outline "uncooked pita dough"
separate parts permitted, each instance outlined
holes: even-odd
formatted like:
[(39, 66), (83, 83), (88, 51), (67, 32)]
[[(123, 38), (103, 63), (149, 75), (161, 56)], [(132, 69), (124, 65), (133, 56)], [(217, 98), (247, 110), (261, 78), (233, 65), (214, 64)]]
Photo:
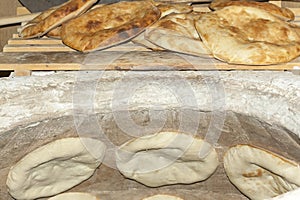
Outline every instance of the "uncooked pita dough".
[(62, 41), (68, 46), (74, 49), (85, 52), (98, 50), (110, 47), (124, 42), (136, 36), (143, 31), (149, 26), (158, 20), (160, 16), (159, 10), (149, 1), (131, 1), (129, 2), (124, 1), (112, 4), (108, 4), (98, 8), (93, 9), (77, 18), (70, 21), (62, 25)]
[(172, 14), (165, 17), (161, 19), (156, 23), (152, 26), (147, 29), (145, 33), (145, 38), (152, 43), (158, 46), (172, 51), (205, 57), (210, 57), (210, 53), (203, 43), (199, 37), (198, 33), (194, 25), (194, 20), (199, 18), (202, 13), (193, 12), (188, 14)]
[(294, 20), (295, 16), (293, 12), (289, 9), (287, 8), (283, 8), (271, 3), (265, 2), (248, 1), (242, 0), (244, 1), (238, 0), (233, 1), (223, 0), (213, 0), (209, 6), (212, 10), (219, 10), (227, 6), (231, 6), (233, 5), (240, 6), (244, 6), (257, 8), (262, 9), (282, 19), (287, 21)]
[(229, 149), (224, 156), (224, 167), (227, 175), (230, 180), (240, 191), (251, 199), (256, 200), (261, 200), (277, 196), (300, 187), (300, 168), (299, 164), (269, 151), (249, 145), (238, 145)]
[(60, 139), (42, 146), (28, 154), (13, 166), (11, 168), (8, 175), (6, 184), (7, 184), (9, 193), (16, 199), (33, 199), (55, 195), (71, 188), (92, 176), (95, 170), (101, 164), (105, 151), (105, 144), (98, 140), (89, 138), (63, 138), (65, 139)]
[(75, 192), (70, 192), (68, 193), (64, 193), (50, 198), (47, 200), (100, 200), (97, 197), (89, 193)]
[(148, 197), (147, 197), (142, 200), (182, 200), (184, 199), (171, 195), (173, 196), (169, 195), (156, 195)]
[(235, 6), (229, 6), (220, 10), (204, 14), (201, 17), (195, 24), (198, 32), (204, 44), (211, 51), (215, 58), (234, 64), (261, 65), (275, 64), (288, 62), (300, 55), (300, 39), (297, 28), (267, 12), (263, 10), (251, 7)]
[[(133, 139), (122, 145), (116, 153), (116, 161), (117, 167), (124, 176), (137, 181), (151, 187), (156, 187), (160, 186), (180, 183), (189, 184), (205, 180), (214, 173), (218, 165), (218, 159), (216, 151), (211, 146), (211, 145), (198, 138), (186, 134), (173, 132), (162, 132), (155, 134)], [(210, 149), (204, 156), (200, 155), (204, 147)]]
[(79, 15), (89, 9), (93, 4), (97, 2), (97, 0), (69, 0), (69, 1), (59, 6), (51, 8), (50, 9), (43, 12), (38, 16), (31, 21), (28, 22), (21, 31), (19, 35), (23, 38), (28, 38), (39, 37), (44, 35), (51, 30), (59, 26), (63, 23)]

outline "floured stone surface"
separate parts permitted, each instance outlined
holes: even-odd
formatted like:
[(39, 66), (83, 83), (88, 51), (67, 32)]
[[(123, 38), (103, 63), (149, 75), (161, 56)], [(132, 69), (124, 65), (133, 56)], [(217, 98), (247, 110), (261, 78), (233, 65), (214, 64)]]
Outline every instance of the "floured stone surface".
[[(220, 89), (224, 91), (224, 97), (225, 109), (259, 118), (270, 123), (279, 124), (299, 135), (300, 125), (299, 103), (300, 93), (300, 77), (288, 72), (173, 72), (167, 71), (163, 73), (159, 72), (80, 72), (60, 73), (42, 77), (35, 76), (31, 77), (4, 78), (0, 80), (0, 90), (1, 94), (0, 101), (1, 108), (0, 112), (0, 116), (2, 120), (0, 124), (0, 132), (8, 130), (15, 126), (44, 119), (72, 114), (77, 107), (73, 107), (74, 97), (80, 104), (80, 100), (73, 93), (77, 91), (79, 97), (86, 103), (87, 99), (82, 97), (92, 94), (95, 95), (94, 104), (94, 112), (101, 112), (111, 111), (112, 99), (119, 99), (116, 96), (120, 90), (121, 86), (127, 84), (127, 88), (141, 86), (136, 94), (127, 94), (134, 97), (128, 105), (131, 108), (146, 107), (154, 104), (163, 108), (170, 107), (177, 107), (192, 106), (199, 110), (209, 111), (212, 110), (212, 93), (214, 85), (210, 87), (209, 83), (220, 83)], [(178, 88), (179, 95), (192, 90), (198, 105), (181, 105), (174, 96), (170, 95), (169, 89), (174, 93), (174, 88)], [(179, 86), (186, 82), (191, 87), (183, 88)], [(113, 108), (116, 110), (121, 109), (116, 102)], [(173, 88), (168, 87), (172, 82)]]
[[(299, 148), (299, 143), (290, 136), (291, 133), (278, 126), (268, 124), (255, 118), (231, 112), (227, 112), (224, 127), (216, 149), (221, 163), (214, 174), (210, 178), (205, 181), (190, 185), (179, 185), (167, 186), (159, 188), (149, 188), (132, 180), (126, 179), (120, 174), (111, 161), (115, 158), (102, 161), (104, 162), (91, 178), (72, 189), (73, 192), (94, 192), (98, 194), (100, 199), (122, 199), (122, 195), (127, 195), (129, 199), (139, 200), (145, 197), (159, 193), (166, 193), (176, 195), (184, 199), (198, 200), (200, 196), (204, 199), (210, 200), (215, 199), (246, 199), (229, 181), (225, 174), (223, 166), (223, 156), (229, 146), (244, 143), (249, 143), (258, 145), (279, 153), (284, 156), (293, 160), (300, 161)], [(0, 173), (1, 177), (6, 177), (10, 166), (15, 163), (30, 151), (44, 144), (59, 138), (70, 137), (78, 135), (77, 131), (74, 125), (74, 120), (73, 116), (64, 116), (66, 117), (55, 118), (21, 126), (6, 132), (1, 135), (1, 158), (7, 162), (0, 162)], [(112, 113), (100, 113), (96, 115), (98, 124), (111, 142), (116, 145), (120, 145), (134, 137), (129, 135), (120, 129), (115, 121)], [(168, 130), (172, 129), (174, 130), (178, 129), (180, 120), (180, 112), (177, 110), (167, 110), (167, 121), (163, 129)], [(204, 137), (209, 127), (211, 116), (210, 112), (197, 112), (200, 116), (200, 125), (197, 130), (199, 137)], [(146, 125), (149, 121), (149, 110), (141, 109), (130, 112), (134, 121), (140, 125)], [(0, 187), (1, 199), (9, 199), (5, 184), (5, 180), (0, 180)], [(94, 127), (87, 128), (89, 123), (84, 126), (89, 130)], [(107, 152), (111, 152), (108, 148)]]

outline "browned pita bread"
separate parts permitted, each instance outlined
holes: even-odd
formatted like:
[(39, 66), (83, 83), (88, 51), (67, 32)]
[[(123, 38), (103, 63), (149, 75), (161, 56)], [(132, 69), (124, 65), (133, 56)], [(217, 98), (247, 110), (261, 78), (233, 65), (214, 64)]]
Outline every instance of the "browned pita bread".
[(213, 0), (209, 6), (212, 10), (219, 10), (227, 6), (231, 6), (233, 5), (240, 6), (244, 6), (257, 8), (262, 9), (282, 19), (287, 21), (294, 20), (295, 16), (293, 12), (290, 9), (286, 8), (282, 8), (274, 4), (265, 2), (248, 1), (242, 0), (230, 0), (232, 1), (224, 0)]
[(226, 153), (224, 157), (224, 167), (227, 175), (231, 182), (243, 193), (251, 199), (256, 200), (266, 199), (277, 196), (286, 192), (291, 191), (299, 187), (300, 187), (300, 165), (296, 162), (283, 157), (267, 150), (250, 145), (238, 145), (230, 148)]
[(81, 51), (92, 51), (107, 48), (126, 41), (134, 37), (143, 31), (149, 26), (158, 20), (160, 16), (160, 11), (149, 1), (135, 1), (127, 2), (123, 1), (118, 3), (105, 5), (94, 9), (86, 13), (75, 19), (69, 21), (62, 26), (62, 39), (65, 44), (74, 49)]
[(209, 57), (210, 53), (208, 49), (204, 45), (201, 40), (194, 25), (194, 20), (200, 17), (202, 13), (194, 12), (193, 13), (183, 14), (172, 14), (165, 17), (160, 20), (152, 26), (147, 29), (145, 33), (145, 38), (152, 43), (165, 49), (169, 50), (193, 55)]
[(20, 33), (20, 36), (24, 38), (28, 38), (39, 37), (44, 35), (51, 30), (65, 22), (79, 15), (89, 9), (97, 0), (69, 0), (69, 1), (65, 3), (60, 6), (52, 8), (42, 13), (31, 21), (27, 23)]
[[(193, 8), (189, 5), (185, 3), (165, 3), (157, 2), (154, 4), (157, 4), (157, 8), (159, 9), (161, 13), (161, 17), (159, 18), (163, 18), (163, 17), (173, 13), (178, 13), (176, 14), (183, 13), (188, 13), (192, 12)], [(133, 42), (136, 44), (138, 44), (146, 47), (153, 50), (164, 50), (164, 49), (156, 45), (145, 39), (144, 32), (132, 39), (132, 43)]]
[(48, 37), (59, 39), (61, 39), (61, 26), (57, 27), (48, 32), (46, 35)]
[(235, 6), (229, 6), (220, 10), (205, 14), (198, 20), (197, 20), (195, 24), (202, 40), (216, 58), (229, 63), (252, 65), (264, 65), (282, 63), (290, 61), (300, 55), (300, 37), (296, 28), (288, 23), (263, 10), (251, 7)]

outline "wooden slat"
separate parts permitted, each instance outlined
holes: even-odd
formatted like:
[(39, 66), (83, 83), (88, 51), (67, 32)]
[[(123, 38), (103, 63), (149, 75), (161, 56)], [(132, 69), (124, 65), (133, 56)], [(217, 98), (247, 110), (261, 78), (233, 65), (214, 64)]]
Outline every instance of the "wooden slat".
[(277, 65), (261, 66), (235, 65), (231, 65), (212, 58), (203, 58), (183, 55), (165, 51), (164, 52), (140, 51), (124, 52), (118, 51), (98, 51), (93, 53), (65, 52), (19, 53), (0, 53), (0, 69), (3, 70), (78, 70), (154, 70), (158, 71), (163, 70), (281, 70), (293, 70), (296, 66), (300, 66), (300, 60), (299, 58), (291, 62)]
[[(42, 38), (44, 39), (33, 39), (29, 40), (17, 39), (13, 39), (9, 40), (8, 45), (7, 45), (3, 48), (3, 52), (25, 52), (23, 53), (30, 52), (69, 52), (76, 51), (63, 44), (61, 40), (57, 40), (46, 38)], [(129, 42), (119, 45), (103, 50), (104, 51), (151, 51), (143, 46), (137, 45), (131, 42)]]

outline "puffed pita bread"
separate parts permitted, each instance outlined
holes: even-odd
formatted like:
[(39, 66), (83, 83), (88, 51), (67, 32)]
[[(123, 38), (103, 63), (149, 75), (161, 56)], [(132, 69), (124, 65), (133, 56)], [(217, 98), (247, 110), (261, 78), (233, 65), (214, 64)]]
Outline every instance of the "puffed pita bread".
[(26, 24), (19, 34), (22, 38), (28, 38), (39, 37), (44, 35), (51, 30), (65, 22), (79, 15), (89, 9), (93, 4), (97, 2), (97, 0), (69, 0), (69, 1), (65, 3), (60, 6), (52, 8), (41, 13), (41, 15), (36, 17), (36, 18)]
[(257, 8), (262, 9), (282, 19), (287, 21), (294, 20), (295, 16), (293, 12), (289, 9), (287, 8), (283, 8), (271, 3), (266, 2), (246, 1), (238, 1), (240, 0), (232, 1), (227, 1), (213, 0), (209, 6), (212, 10), (219, 10), (227, 6), (233, 6), (231, 5), (240, 6), (244, 6)]
[[(62, 26), (59, 26), (49, 31), (46, 35), (48, 37), (59, 39), (61, 39), (61, 30)], [(89, 9), (91, 10), (97, 8), (98, 8), (104, 5), (105, 4), (98, 4), (96, 5), (95, 5), (91, 8)]]
[[(161, 13), (160, 19), (161, 18), (170, 14), (177, 13), (177, 14), (182, 13), (188, 13), (192, 12), (193, 9), (192, 6), (185, 3), (166, 3), (156, 2), (158, 10), (159, 9)], [(143, 32), (131, 40), (136, 44), (138, 44), (146, 47), (153, 50), (164, 50), (164, 49), (156, 45), (145, 39), (144, 32)]]
[(297, 28), (295, 26), (288, 23), (263, 10), (251, 7), (233, 6), (229, 6), (220, 10), (204, 14), (195, 23), (196, 28), (204, 44), (212, 53), (214, 57), (220, 60), (235, 64), (258, 65), (264, 65), (282, 63), (288, 62), (300, 55), (300, 39)]
[(202, 42), (194, 25), (194, 20), (198, 18), (202, 13), (193, 12), (188, 14), (172, 14), (165, 17), (161, 19), (156, 23), (152, 26), (147, 29), (145, 33), (145, 38), (152, 43), (165, 49), (178, 52), (183, 53), (205, 57), (210, 57), (210, 53), (209, 51)]
[[(131, 140), (120, 146), (120, 147), (116, 153), (116, 162), (118, 170), (126, 177), (135, 180), (145, 185), (152, 187), (182, 183), (187, 184), (193, 183), (205, 180), (213, 174), (218, 165), (218, 157), (216, 152), (212, 146), (200, 139), (187, 134), (172, 132), (161, 132), (156, 134), (145, 136)], [(208, 153), (201, 157), (200, 153), (203, 149), (208, 147), (209, 149)]]
[(143, 200), (183, 200), (183, 199), (172, 195), (158, 194), (160, 195), (156, 195), (144, 198)]
[(124, 42), (129, 40), (145, 30), (145, 28), (149, 26), (158, 20), (160, 16), (159, 10), (149, 1), (135, 1), (127, 2), (123, 1), (118, 3), (110, 4), (94, 9), (86, 13), (75, 19), (69, 21), (62, 26), (62, 41), (68, 46), (74, 49), (85, 52), (98, 50), (110, 47)]
[(56, 196), (50, 198), (47, 200), (100, 200), (100, 199), (93, 195), (89, 193), (75, 192), (68, 192), (70, 193), (66, 193), (60, 194)]
[(230, 180), (240, 191), (251, 199), (256, 200), (271, 198), (300, 187), (300, 167), (298, 163), (266, 150), (250, 145), (238, 145), (231, 148), (225, 153), (224, 160), (224, 167), (227, 175)]
[(61, 38), (61, 26), (59, 26), (55, 28), (48, 32), (46, 35), (48, 37), (59, 39)]
[(33, 199), (55, 195), (71, 188), (92, 176), (95, 170), (101, 164), (105, 151), (105, 144), (98, 140), (89, 138), (63, 138), (65, 139), (60, 139), (40, 147), (28, 154), (13, 166), (11, 168), (8, 175), (6, 183), (10, 194), (17, 199)]

